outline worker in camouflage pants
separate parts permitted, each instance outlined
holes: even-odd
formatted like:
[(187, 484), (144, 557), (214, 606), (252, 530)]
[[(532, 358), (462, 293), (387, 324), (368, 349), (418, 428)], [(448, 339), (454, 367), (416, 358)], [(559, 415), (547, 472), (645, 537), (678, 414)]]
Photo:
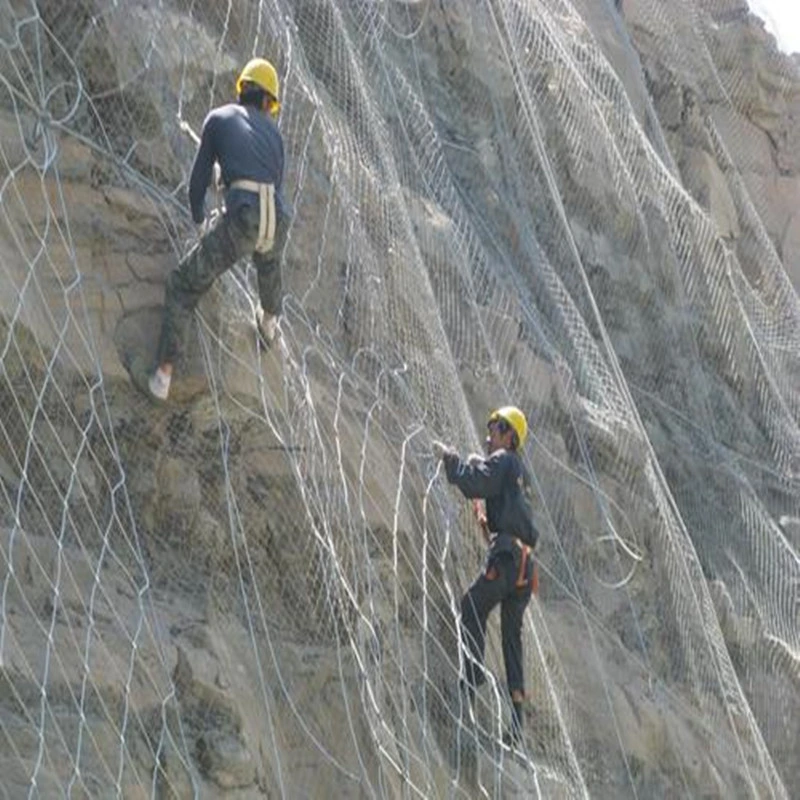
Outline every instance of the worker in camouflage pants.
[(251, 205), (240, 205), (232, 210), (216, 216), (209, 224), (208, 230), (167, 279), (165, 291), (165, 306), (157, 357), (157, 364), (174, 364), (181, 358), (183, 345), (187, 340), (194, 310), (201, 298), (217, 278), (241, 258), (251, 255), (257, 276), (261, 312), (259, 320), (262, 338), (268, 344), (274, 337), (274, 333), (264, 329), (264, 319), (278, 319), (282, 290), (279, 258), (283, 248), (287, 223), (286, 217), (279, 217), (273, 248), (265, 254), (254, 250), (259, 228), (259, 208)]
[[(211, 111), (205, 119), (189, 183), (189, 198), (193, 220), (201, 227), (201, 238), (166, 280), (164, 310), (155, 371), (147, 364), (131, 367), (131, 376), (135, 385), (156, 400), (167, 400), (174, 366), (181, 358), (197, 304), (216, 279), (243, 257), (251, 256), (257, 272), (260, 305), (256, 319), (262, 343), (269, 346), (277, 335), (281, 300), (280, 260), (285, 243), (288, 216), (282, 194), (284, 163), (283, 139), (275, 121), (280, 108), (277, 71), (268, 61), (256, 58), (247, 63), (237, 81), (238, 103), (229, 103)], [(207, 219), (205, 213), (205, 197), (216, 165), (225, 191), (225, 209)]]

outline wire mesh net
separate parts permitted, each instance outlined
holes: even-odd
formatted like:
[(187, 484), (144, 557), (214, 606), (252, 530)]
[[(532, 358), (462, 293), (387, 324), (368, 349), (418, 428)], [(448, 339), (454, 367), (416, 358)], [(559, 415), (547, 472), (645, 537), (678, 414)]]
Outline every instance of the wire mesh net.
[[(0, 784), (9, 796), (192, 796), (207, 789), (286, 796), (790, 796), (800, 783), (795, 741), (800, 734), (798, 304), (775, 231), (767, 227), (778, 179), (788, 197), (799, 179), (789, 107), (799, 87), (796, 62), (743, 35), (747, 7), (732, 0), (571, 3), (566, 0), (347, 0), (184, 2), (6, 0), (0, 7), (0, 400)], [(255, 275), (246, 261), (219, 280), (199, 308), (192, 343), (204, 386), (189, 402), (155, 409), (132, 389), (119, 360), (120, 341), (161, 302), (164, 279), (192, 238), (185, 192), (195, 146), (181, 124), (199, 130), (208, 109), (231, 100), (237, 71), (251, 55), (266, 55), (278, 66), (292, 216), (283, 263), (285, 290), (280, 340), (266, 356), (254, 344)], [(526, 734), (520, 753), (500, 745), (510, 709), (496, 621), (488, 627), (489, 680), (472, 711), (459, 693), (459, 598), (481, 567), (483, 548), (471, 508), (450, 489), (429, 449), (433, 437), (476, 451), (488, 411), (509, 401), (526, 410), (532, 429), (524, 457), (533, 478), (543, 588), (525, 615)]]

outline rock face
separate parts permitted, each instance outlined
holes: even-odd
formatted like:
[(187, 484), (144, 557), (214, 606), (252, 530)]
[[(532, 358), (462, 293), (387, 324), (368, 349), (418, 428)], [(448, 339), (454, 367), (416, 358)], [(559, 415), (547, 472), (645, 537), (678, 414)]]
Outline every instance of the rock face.
[[(800, 73), (740, 0), (519, 3), (426, 2), (161, 3), (9, 2), (0, 16), (0, 662), (0, 787), (5, 795), (163, 797), (560, 796), (793, 796), (800, 784), (799, 516)], [(241, 262), (203, 298), (169, 406), (155, 408), (131, 386), (124, 365), (132, 356), (153, 354), (165, 278), (194, 237), (186, 207), (186, 184), (194, 147), (179, 122), (199, 128), (210, 106), (228, 101), (241, 61), (263, 51), (280, 67), (292, 221), (283, 266), (286, 293), (279, 341), (266, 353), (256, 345), (253, 266)], [(487, 412), (510, 401), (527, 410), (533, 434), (524, 456), (534, 478), (542, 590), (525, 616), (526, 736), (522, 755), (498, 744), (509, 710), (497, 620), (490, 620), (487, 655), (491, 678), (470, 713), (459, 692), (458, 601), (481, 565), (482, 546), (469, 506), (448, 487), (430, 453), (431, 438), (446, 438), (465, 452), (479, 448)]]

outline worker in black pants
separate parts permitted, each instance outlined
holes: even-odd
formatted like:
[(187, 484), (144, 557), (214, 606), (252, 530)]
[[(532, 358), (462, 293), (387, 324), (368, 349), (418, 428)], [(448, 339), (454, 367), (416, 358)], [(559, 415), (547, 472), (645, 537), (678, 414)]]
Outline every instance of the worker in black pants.
[(527, 476), (518, 452), (527, 437), (527, 422), (524, 414), (515, 406), (506, 406), (492, 413), (488, 419), (487, 457), (473, 454), (464, 461), (454, 449), (437, 441), (433, 443), (434, 454), (443, 460), (448, 481), (456, 485), (467, 498), (485, 500), (485, 513), (481, 511), (479, 519), (489, 546), (485, 568), (466, 592), (461, 601), (461, 635), (465, 658), (464, 684), (471, 702), (477, 688), (485, 682), (484, 661), (486, 627), (489, 614), (496, 605), (501, 605), (501, 634), (507, 682), (513, 708), (511, 728), (504, 738), (509, 744), (517, 744), (522, 738), (524, 689), (522, 631), (523, 616), (531, 596), (534, 563), (532, 551), (538, 537), (526, 496)]

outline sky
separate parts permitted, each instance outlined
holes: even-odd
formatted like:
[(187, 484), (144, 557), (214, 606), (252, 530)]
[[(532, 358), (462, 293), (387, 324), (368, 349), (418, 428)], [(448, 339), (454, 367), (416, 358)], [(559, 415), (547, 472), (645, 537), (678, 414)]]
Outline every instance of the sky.
[(751, 10), (765, 21), (767, 29), (775, 36), (781, 49), (786, 53), (800, 52), (800, 0), (748, 0)]

